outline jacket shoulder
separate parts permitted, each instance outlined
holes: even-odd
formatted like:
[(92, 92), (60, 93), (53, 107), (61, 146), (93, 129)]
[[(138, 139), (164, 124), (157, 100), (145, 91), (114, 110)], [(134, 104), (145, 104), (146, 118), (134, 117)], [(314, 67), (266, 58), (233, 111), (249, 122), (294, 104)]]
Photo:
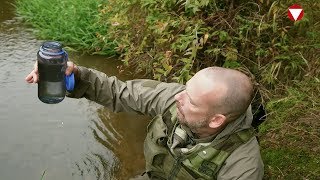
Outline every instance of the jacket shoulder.
[(252, 137), (249, 141), (245, 143), (240, 146), (235, 150), (232, 153), (226, 160), (224, 165), (220, 170), (217, 177), (218, 180), (230, 179), (247, 180), (259, 180), (263, 178), (264, 171), (264, 167), (260, 152), (260, 148), (257, 140), (256, 137)]

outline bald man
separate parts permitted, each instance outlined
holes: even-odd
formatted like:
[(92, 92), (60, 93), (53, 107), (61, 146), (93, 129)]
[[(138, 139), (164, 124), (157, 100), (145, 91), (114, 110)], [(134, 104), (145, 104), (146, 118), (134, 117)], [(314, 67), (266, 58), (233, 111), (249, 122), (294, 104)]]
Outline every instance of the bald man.
[[(209, 67), (198, 72), (184, 85), (176, 83), (165, 83), (152, 80), (140, 79), (123, 82), (114, 77), (109, 77), (104, 74), (93, 71), (84, 67), (77, 66), (68, 61), (67, 75), (74, 71), (76, 78), (75, 89), (66, 96), (73, 98), (86, 98), (107, 107), (115, 112), (133, 112), (150, 115), (152, 119), (147, 129), (147, 134), (144, 144), (144, 151), (146, 162), (146, 173), (136, 179), (220, 179), (257, 180), (262, 179), (264, 169), (257, 140), (251, 126), (252, 116), (250, 103), (252, 99), (253, 89), (250, 79), (239, 71), (218, 67)], [(33, 83), (38, 81), (37, 67), (26, 77), (26, 82)]]

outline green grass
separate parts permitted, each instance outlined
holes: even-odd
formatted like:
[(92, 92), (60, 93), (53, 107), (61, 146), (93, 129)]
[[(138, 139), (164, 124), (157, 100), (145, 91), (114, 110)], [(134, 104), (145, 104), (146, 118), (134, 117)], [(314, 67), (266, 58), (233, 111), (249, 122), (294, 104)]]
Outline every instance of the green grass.
[(35, 33), (39, 39), (50, 40), (55, 40), (62, 41), (64, 45), (69, 46), (69, 50), (74, 49), (94, 53), (110, 55), (114, 54), (114, 43), (104, 39), (100, 38), (99, 34), (106, 34), (108, 27), (107, 23), (99, 23), (99, 9), (104, 0), (63, 0), (59, 1), (53, 0), (17, 0), (16, 5), (17, 14), (25, 19), (27, 23), (31, 25), (35, 29)]
[[(308, 179), (313, 180), (320, 179), (320, 123), (320, 93), (319, 80), (316, 76), (312, 78), (306, 78), (300, 82), (295, 82), (291, 87), (285, 86), (284, 94), (275, 95), (267, 104), (267, 110), (271, 113), (267, 121), (259, 127), (260, 133), (262, 155), (265, 165), (265, 179)], [(273, 91), (272, 94), (277, 94), (277, 91)]]
[(265, 179), (286, 179), (290, 180), (301, 179), (312, 179), (316, 180), (316, 179), (320, 178), (320, 173), (319, 169), (320, 163), (320, 156), (316, 155), (312, 155), (307, 151), (302, 150), (298, 148), (292, 149), (279, 147), (275, 148), (268, 148), (262, 149), (262, 153), (265, 165), (266, 165), (265, 170), (266, 168), (265, 175)]

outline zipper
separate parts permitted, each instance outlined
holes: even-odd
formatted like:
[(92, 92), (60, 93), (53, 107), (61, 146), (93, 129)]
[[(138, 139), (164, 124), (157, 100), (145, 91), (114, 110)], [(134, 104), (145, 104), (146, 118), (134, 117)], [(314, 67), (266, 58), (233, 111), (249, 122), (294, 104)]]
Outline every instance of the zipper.
[(180, 155), (176, 160), (175, 158), (175, 162), (170, 172), (170, 174), (168, 180), (174, 180), (174, 179), (179, 171), (180, 171), (181, 165), (182, 160), (183, 162), (183, 157), (182, 159)]

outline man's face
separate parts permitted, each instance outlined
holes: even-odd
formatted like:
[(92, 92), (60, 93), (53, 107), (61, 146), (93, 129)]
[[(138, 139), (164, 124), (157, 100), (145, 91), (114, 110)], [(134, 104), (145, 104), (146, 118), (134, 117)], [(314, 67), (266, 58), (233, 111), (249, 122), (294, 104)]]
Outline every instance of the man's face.
[(208, 121), (210, 118), (209, 116), (210, 112), (209, 105), (215, 95), (213, 95), (214, 89), (214, 85), (207, 77), (202, 74), (197, 74), (189, 80), (186, 84), (186, 90), (183, 91), (175, 95), (175, 98), (177, 106), (177, 115), (180, 123), (187, 125), (191, 130), (196, 130), (196, 129), (208, 127)]

